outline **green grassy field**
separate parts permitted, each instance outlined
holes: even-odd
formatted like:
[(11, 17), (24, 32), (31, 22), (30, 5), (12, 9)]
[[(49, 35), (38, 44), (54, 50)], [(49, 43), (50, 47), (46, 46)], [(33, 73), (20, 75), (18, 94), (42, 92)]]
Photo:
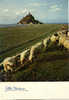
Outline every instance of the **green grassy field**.
[[(48, 51), (42, 51), (42, 53), (38, 55), (38, 57), (33, 61), (34, 62), (30, 64), (26, 64), (23, 68), (23, 66), (16, 66), (18, 67), (22, 67), (22, 68), (15, 72), (10, 74), (11, 73), (7, 73), (7, 77), (6, 81), (69, 81), (69, 51), (68, 53), (65, 49), (61, 49), (57, 44), (50, 44), (47, 50)], [(0, 36), (1, 34), (0, 40), (1, 42), (4, 38), (5, 39), (3, 43), (3, 45), (1, 51), (6, 50), (6, 52), (2, 53), (0, 57), (1, 57), (1, 59), (6, 57), (7, 56), (15, 55), (17, 53), (21, 52), (23, 49), (32, 45), (46, 37), (49, 36), (55, 32), (60, 30), (63, 25), (61, 24), (44, 24), (42, 25), (29, 25), (25, 27), (22, 26), (18, 27), (2, 28), (0, 30)], [(11, 48), (9, 51), (8, 48)]]

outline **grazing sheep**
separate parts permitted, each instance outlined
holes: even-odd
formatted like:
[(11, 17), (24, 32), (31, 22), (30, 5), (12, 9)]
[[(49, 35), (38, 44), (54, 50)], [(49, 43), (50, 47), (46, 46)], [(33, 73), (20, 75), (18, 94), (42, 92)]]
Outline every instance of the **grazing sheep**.
[(66, 36), (64, 36), (62, 35), (59, 39), (59, 45), (63, 45), (64, 41), (66, 40)]
[(36, 43), (33, 47), (32, 45), (30, 52), (29, 61), (32, 61), (35, 55), (39, 52), (40, 52), (43, 46), (43, 43), (42, 42), (38, 42), (40, 43)]
[(56, 33), (52, 35), (50, 39), (52, 43), (53, 41), (54, 43), (58, 41), (59, 39), (58, 33), (57, 35)]
[(65, 40), (63, 44), (65, 48), (69, 50), (69, 40)]
[(7, 57), (3, 62), (4, 71), (7, 72), (8, 70), (13, 71), (13, 67), (15, 66), (15, 56), (11, 57)]
[(28, 58), (30, 51), (30, 49), (28, 49), (26, 50), (21, 53), (20, 54), (20, 61), (22, 65), (23, 63), (23, 61), (27, 58)]
[(43, 42), (44, 48), (47, 48), (49, 43), (50, 43), (50, 37), (48, 37), (44, 39)]

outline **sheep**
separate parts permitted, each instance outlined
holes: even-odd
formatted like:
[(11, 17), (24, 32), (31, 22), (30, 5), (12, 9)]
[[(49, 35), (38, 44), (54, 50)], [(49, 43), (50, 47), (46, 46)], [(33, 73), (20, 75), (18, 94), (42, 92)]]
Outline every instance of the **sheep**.
[(64, 36), (62, 35), (59, 39), (59, 45), (63, 45), (64, 41), (66, 40), (66, 36)]
[(67, 36), (67, 31), (65, 30), (61, 30), (63, 31), (59, 31), (57, 32), (58, 36), (63, 36), (61, 35)]
[(19, 57), (20, 59), (20, 54), (18, 54), (15, 56), (5, 58), (3, 62), (0, 63), (0, 67), (3, 67), (2, 70), (3, 68), (6, 73), (8, 70), (13, 71), (13, 68), (16, 67), (20, 60)]
[(62, 30), (62, 34), (66, 34), (67, 36), (67, 30)]
[(13, 57), (8, 57), (2, 62), (4, 69), (5, 72), (9, 71), (7, 70), (13, 71), (13, 67), (15, 66), (15, 56), (11, 56)]
[(44, 39), (43, 42), (44, 48), (47, 48), (49, 43), (50, 43), (50, 37), (48, 37)]
[(52, 43), (53, 41), (54, 43), (58, 41), (59, 39), (59, 38), (58, 34), (53, 34), (50, 39)]
[(26, 49), (28, 50), (24, 50), (21, 54), (20, 52), (20, 61), (22, 65), (23, 63), (26, 57), (27, 59), (28, 55), (29, 57), (30, 49)]
[(39, 51), (40, 53), (42, 46), (43, 48), (43, 42), (38, 42), (40, 43), (37, 43), (31, 47), (29, 58), (29, 61), (33, 62), (32, 61), (34, 57), (38, 52)]
[(65, 48), (69, 50), (69, 40), (65, 40), (63, 44)]
[(57, 33), (59, 37), (60, 36), (62, 35), (62, 31), (58, 31)]
[(69, 37), (69, 32), (67, 32), (67, 36)]

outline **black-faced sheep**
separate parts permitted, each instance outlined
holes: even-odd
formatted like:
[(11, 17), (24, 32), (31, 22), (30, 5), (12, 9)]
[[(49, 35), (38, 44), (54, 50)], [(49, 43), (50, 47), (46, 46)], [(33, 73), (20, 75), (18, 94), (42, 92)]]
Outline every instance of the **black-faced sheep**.
[(52, 43), (53, 41), (54, 43), (58, 41), (59, 39), (59, 37), (57, 33), (56, 33), (52, 35), (50, 39)]

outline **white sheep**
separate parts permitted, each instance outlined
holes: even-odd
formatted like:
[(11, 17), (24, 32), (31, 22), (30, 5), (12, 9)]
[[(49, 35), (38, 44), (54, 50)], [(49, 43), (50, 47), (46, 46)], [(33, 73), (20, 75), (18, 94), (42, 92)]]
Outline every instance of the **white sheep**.
[(15, 66), (15, 56), (11, 57), (8, 57), (5, 59), (4, 60), (2, 63), (4, 68), (4, 71), (7, 72), (8, 70), (13, 71), (13, 67)]
[(69, 40), (65, 40), (63, 44), (65, 48), (69, 50)]
[(60, 36), (59, 41), (59, 45), (63, 45), (65, 40), (66, 40), (66, 36), (62, 36), (64, 35)]
[(48, 37), (44, 39), (43, 42), (44, 47), (45, 49), (48, 45), (50, 41), (50, 37)]
[(40, 52), (43, 46), (43, 44), (44, 43), (41, 42), (37, 43), (31, 47), (29, 58), (29, 62), (30, 60), (31, 62), (34, 57), (38, 52), (39, 51)]
[(57, 33), (59, 37), (60, 36), (62, 35), (62, 31), (58, 31)]
[(50, 39), (52, 43), (53, 42), (55, 42), (60, 39), (59, 38), (58, 33), (57, 35), (53, 34)]
[(63, 31), (59, 31), (56, 33), (60, 36), (64, 35), (65, 37), (67, 34), (66, 30), (61, 30)]
[(24, 50), (21, 54), (20, 52), (20, 61), (22, 65), (23, 63), (23, 62), (25, 59), (26, 58), (29, 56), (30, 50), (31, 49), (26, 49), (28, 50)]
[(68, 38), (69, 36), (69, 31), (67, 34)]

